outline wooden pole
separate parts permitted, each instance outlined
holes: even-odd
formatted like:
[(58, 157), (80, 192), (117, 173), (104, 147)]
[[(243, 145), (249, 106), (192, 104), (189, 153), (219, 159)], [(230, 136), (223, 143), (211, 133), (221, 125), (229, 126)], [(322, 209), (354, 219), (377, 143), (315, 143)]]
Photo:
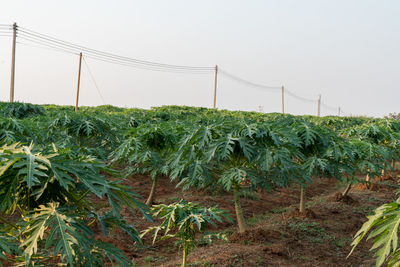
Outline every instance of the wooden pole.
[(10, 102), (14, 102), (14, 91), (15, 73), (15, 62), (16, 44), (17, 25), (15, 22), (13, 25), (13, 34), (12, 49), (12, 53), (11, 68), (11, 72), (10, 91)]
[(285, 114), (284, 105), (284, 86), (282, 86), (282, 114)]
[(79, 94), (80, 89), (80, 85), (81, 69), (82, 57), (82, 53), (80, 53), (79, 58), (79, 65), (78, 74), (77, 91), (76, 97), (75, 112), (79, 111), (78, 110)]
[(318, 102), (318, 111), (317, 116), (320, 117), (321, 103), (321, 95), (319, 95)]
[(215, 68), (215, 73), (214, 88), (214, 92), (213, 107), (215, 110), (216, 106), (216, 101), (217, 87), (217, 83), (218, 69), (218, 65), (216, 65)]

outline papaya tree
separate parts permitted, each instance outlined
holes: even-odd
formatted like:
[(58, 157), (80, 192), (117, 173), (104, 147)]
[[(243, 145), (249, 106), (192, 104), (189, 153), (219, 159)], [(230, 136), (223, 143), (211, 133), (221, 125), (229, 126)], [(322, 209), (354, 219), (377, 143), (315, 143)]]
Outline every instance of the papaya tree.
[(353, 172), (349, 183), (344, 193), (346, 196), (352, 184), (360, 182), (359, 180), (355, 178), (355, 174), (365, 175), (364, 183), (365, 183), (369, 186), (371, 178), (384, 175), (383, 174), (392, 168), (391, 161), (397, 161), (399, 154), (400, 143), (399, 134), (388, 127), (381, 125), (382, 123), (371, 122), (343, 130), (340, 134), (347, 139), (353, 154), (349, 162), (353, 165)]
[(127, 172), (127, 176), (134, 174), (140, 174), (149, 175), (152, 180), (152, 186), (146, 202), (149, 206), (153, 204), (159, 175), (168, 175), (168, 168), (167, 159), (174, 149), (177, 141), (177, 136), (180, 126), (176, 123), (172, 124), (168, 123), (149, 123), (147, 124), (142, 124), (137, 127), (130, 130), (125, 139), (117, 149), (112, 153), (111, 157), (113, 162), (128, 163), (129, 167)]
[[(301, 178), (300, 181), (311, 182), (313, 177), (316, 176), (326, 175), (330, 177), (334, 177), (340, 179), (345, 169), (342, 163), (342, 159), (345, 155), (340, 143), (345, 141), (337, 136), (337, 134), (328, 128), (316, 125), (302, 120), (299, 120), (291, 125), (301, 141), (299, 148), (300, 153), (298, 157), (294, 158), (295, 162), (299, 165), (301, 170), (299, 174)], [(305, 191), (306, 183), (301, 183), (300, 195), (299, 212), (304, 214), (305, 210)]]
[(231, 221), (229, 214), (215, 206), (208, 208), (202, 206), (196, 203), (188, 202), (181, 200), (179, 202), (167, 205), (163, 204), (153, 206), (151, 210), (153, 217), (162, 220), (161, 225), (150, 227), (142, 232), (141, 237), (149, 233), (153, 232), (153, 245), (157, 239), (162, 240), (174, 237), (178, 240), (178, 244), (182, 249), (183, 253), (181, 266), (185, 267), (187, 262), (187, 257), (191, 249), (193, 249), (196, 245), (196, 233), (203, 233), (209, 225), (216, 227), (216, 222), (222, 223), (223, 219)]
[(241, 234), (247, 227), (239, 198), (244, 190), (271, 189), (276, 185), (288, 185), (293, 173), (297, 170), (293, 165), (292, 158), (296, 151), (297, 136), (288, 134), (292, 131), (281, 123), (266, 125), (248, 124), (242, 121), (232, 120), (224, 120), (219, 123), (196, 127), (186, 133), (180, 142), (177, 150), (170, 158), (170, 175), (172, 180), (179, 179), (178, 187), (182, 185), (184, 190), (190, 187), (201, 188), (221, 188), (228, 192), (232, 193), (235, 208), (238, 230)]
[[(104, 266), (104, 258), (111, 262), (115, 261), (122, 266), (129, 266), (130, 261), (122, 252), (111, 244), (95, 240), (93, 230), (89, 226), (89, 222), (98, 220), (96, 208), (89, 200), (93, 197), (101, 198), (109, 202), (109, 211), (105, 211), (106, 219), (103, 215), (99, 218), (104, 218), (100, 223), (108, 229), (112, 227), (118, 227), (132, 238), (133, 242), (140, 243), (139, 235), (135, 228), (123, 220), (120, 214), (122, 204), (135, 212), (140, 211), (147, 216), (145, 205), (136, 200), (139, 196), (128, 187), (121, 184), (121, 180), (108, 180), (101, 173), (115, 173), (102, 162), (92, 157), (77, 154), (68, 150), (59, 150), (54, 146), (45, 147), (25, 146), (18, 143), (0, 146), (0, 212), (2, 216), (0, 223), (0, 243), (8, 239), (20, 249), (16, 250), (11, 245), (8, 251), (0, 244), (0, 249), (7, 254), (12, 252), (24, 261), (26, 266), (30, 266), (51, 258), (56, 259), (70, 266), (81, 264)], [(14, 220), (9, 220), (10, 215)], [(54, 250), (51, 254), (49, 249)]]

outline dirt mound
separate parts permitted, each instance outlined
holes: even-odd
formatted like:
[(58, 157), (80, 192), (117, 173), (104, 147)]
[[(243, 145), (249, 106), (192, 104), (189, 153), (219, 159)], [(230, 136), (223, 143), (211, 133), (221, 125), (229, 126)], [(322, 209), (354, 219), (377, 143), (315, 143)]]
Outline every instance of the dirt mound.
[[(261, 266), (271, 266), (270, 263), (273, 256), (277, 256), (269, 253), (264, 250), (265, 246), (259, 245), (243, 245), (235, 243), (235, 244), (230, 243), (228, 247), (222, 244), (216, 245), (212, 247), (199, 247), (188, 256), (189, 266), (207, 266), (230, 267), (238, 267)], [(160, 266), (167, 267), (175, 267), (180, 265), (180, 259), (175, 260)]]
[(343, 196), (341, 192), (337, 192), (337, 193), (328, 199), (329, 201), (334, 202), (339, 202), (344, 203), (348, 205), (355, 205), (359, 204), (358, 200), (355, 199), (348, 195), (344, 196)]
[(276, 242), (266, 247), (264, 247), (263, 251), (268, 253), (268, 254), (282, 257), (286, 258), (289, 257), (290, 251), (293, 246), (296, 246), (296, 239), (292, 237)]
[(381, 185), (376, 182), (369, 182), (367, 183), (359, 183), (355, 188), (359, 190), (365, 190), (374, 191), (376, 192), (380, 190), (381, 189)]
[(284, 214), (285, 219), (295, 218), (308, 219), (316, 219), (317, 217), (316, 213), (315, 213), (310, 209), (305, 209), (305, 211), (304, 212), (300, 212), (299, 209), (294, 209), (296, 210), (293, 210)]
[(243, 233), (239, 233), (235, 232), (235, 233), (231, 235), (229, 239), (231, 243), (244, 243), (248, 242), (259, 243), (272, 242), (272, 241), (281, 239), (283, 235), (283, 233), (277, 231), (271, 230), (265, 230), (261, 228), (254, 228), (256, 229), (251, 229), (246, 231)]

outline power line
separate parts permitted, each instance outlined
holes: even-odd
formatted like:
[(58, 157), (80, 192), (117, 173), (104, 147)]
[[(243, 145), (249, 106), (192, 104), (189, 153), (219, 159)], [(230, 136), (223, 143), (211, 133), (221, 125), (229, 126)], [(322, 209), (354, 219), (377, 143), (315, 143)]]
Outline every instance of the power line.
[(254, 83), (239, 77), (229, 73), (219, 68), (219, 72), (228, 78), (232, 80), (236, 81), (240, 83), (245, 84), (252, 87), (267, 90), (272, 90), (276, 91), (277, 90), (281, 90), (281, 87), (274, 86), (270, 86)]
[(84, 62), (87, 69), (96, 88), (98, 93), (102, 100), (104, 105), (106, 105), (106, 103), (103, 96), (102, 95), (99, 88), (97, 83), (92, 73), (86, 60), (85, 61), (85, 57), (83, 57)]
[(114, 64), (122, 66), (130, 67), (138, 69), (142, 69), (160, 72), (178, 73), (183, 74), (209, 74), (209, 72), (205, 73), (204, 71), (200, 71), (182, 70), (167, 70), (160, 68), (153, 68), (144, 66), (136, 65), (131, 63), (127, 63), (123, 61), (111, 59), (108, 59), (96, 56), (90, 55), (85, 54), (86, 57), (95, 60)]
[[(124, 62), (125, 61), (104, 58), (97, 56), (89, 55), (85, 54), (85, 57), (93, 59), (99, 61), (115, 64), (122, 66), (135, 68), (138, 69), (144, 69), (153, 71), (164, 72), (174, 73), (195, 74), (205, 74), (201, 71), (194, 71), (188, 70), (184, 71), (178, 70), (166, 70), (158, 68), (153, 67), (141, 66), (136, 64)], [(37, 45), (28, 44), (23, 42), (22, 44), (29, 46), (48, 50), (61, 52), (70, 54), (79, 55), (77, 51), (52, 44), (48, 42), (24, 36), (19, 36), (19, 39), (25, 40)]]
[(305, 98), (293, 93), (293, 92), (290, 91), (285, 88), (285, 93), (286, 93), (291, 96), (295, 98), (304, 102), (315, 103), (319, 101), (317, 99), (313, 99)]
[[(230, 79), (246, 85), (252, 87), (265, 90), (272, 91), (279, 91), (283, 88), (281, 87), (274, 86), (270, 86), (254, 83), (249, 81), (229, 73), (224, 70), (222, 70), (221, 68), (219, 72), (225, 76)], [(319, 100), (310, 99), (302, 97), (290, 91), (285, 88), (284, 92), (293, 97), (299, 100), (306, 102), (314, 103), (318, 101)]]
[[(165, 67), (157, 66), (143, 65), (133, 62), (123, 60), (116, 58), (112, 58), (104, 56), (100, 54), (94, 54), (85, 52), (85, 56), (94, 59), (106, 62), (111, 63), (142, 69), (157, 71), (177, 73), (198, 74), (207, 74), (212, 73), (208, 70), (196, 69), (166, 69)], [(52, 48), (57, 49), (61, 49), (65, 52), (68, 52), (72, 54), (77, 54), (81, 51), (76, 48), (67, 45), (67, 46), (60, 45), (40, 38), (25, 35), (20, 33), (18, 37), (29, 41), (38, 44)]]
[(337, 111), (338, 107), (336, 107), (330, 106), (326, 104), (321, 101), (321, 105), (325, 108), (333, 111)]
[[(22, 45), (34, 48), (44, 49), (45, 50), (59, 52), (67, 54), (71, 54), (78, 55), (77, 53), (72, 53), (69, 51), (54, 47), (42, 45), (34, 45), (32, 44), (19, 41), (17, 41), (18, 44), (22, 44)], [(28, 41), (30, 40), (21, 37), (19, 38)]]
[(114, 54), (93, 49), (83, 46), (68, 42), (46, 35), (38, 33), (22, 27), (19, 27), (19, 33), (26, 36), (30, 36), (32, 38), (38, 39), (52, 43), (55, 45), (63, 46), (64, 48), (67, 47), (70, 49), (81, 52), (85, 52), (87, 54), (93, 54), (101, 57), (110, 58), (117, 60), (119, 60), (137, 64), (142, 65), (161, 68), (168, 69), (188, 70), (201, 71), (211, 71), (215, 69), (212, 67), (201, 67), (193, 66), (177, 65), (167, 64), (149, 61), (142, 60), (121, 56)]

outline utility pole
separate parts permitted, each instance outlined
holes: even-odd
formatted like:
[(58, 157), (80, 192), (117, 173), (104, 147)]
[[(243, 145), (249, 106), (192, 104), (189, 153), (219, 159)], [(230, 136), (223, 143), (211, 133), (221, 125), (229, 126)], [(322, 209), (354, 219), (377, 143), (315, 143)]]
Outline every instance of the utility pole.
[(78, 74), (77, 91), (76, 97), (75, 112), (79, 111), (78, 110), (79, 95), (80, 85), (81, 68), (82, 58), (82, 51), (79, 56), (79, 65)]
[(282, 86), (282, 114), (285, 114), (284, 107), (284, 86)]
[(13, 25), (13, 34), (12, 53), (11, 68), (11, 72), (10, 91), (10, 102), (14, 102), (14, 90), (15, 72), (15, 62), (16, 44), (17, 25), (15, 22)]
[(317, 116), (320, 117), (321, 103), (321, 95), (319, 95), (318, 102), (318, 111)]
[(217, 87), (217, 83), (218, 69), (218, 65), (216, 65), (215, 68), (215, 73), (214, 88), (214, 92), (213, 107), (215, 110), (216, 106), (216, 101)]
[(341, 108), (339, 106), (338, 111), (338, 116), (340, 116), (341, 112)]

